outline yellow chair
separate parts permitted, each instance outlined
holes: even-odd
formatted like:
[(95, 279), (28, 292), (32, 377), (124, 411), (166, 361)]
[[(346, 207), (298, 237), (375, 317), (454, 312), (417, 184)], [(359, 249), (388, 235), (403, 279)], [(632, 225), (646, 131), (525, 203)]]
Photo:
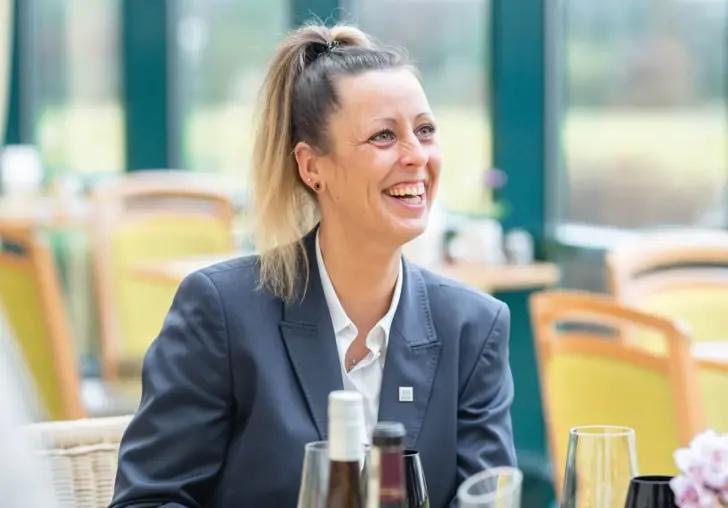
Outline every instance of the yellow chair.
[[(682, 321), (687, 327), (693, 342), (728, 341), (728, 240), (728, 231), (687, 230), (662, 232), (646, 235), (636, 242), (621, 246), (608, 253), (606, 259), (611, 289), (614, 296), (624, 303), (669, 319)], [(728, 432), (728, 407), (725, 403), (725, 395), (728, 391), (728, 364), (712, 361), (698, 360), (699, 384), (708, 426), (719, 432)], [(645, 330), (623, 330), (624, 336), (640, 347), (656, 353), (664, 353), (665, 345), (662, 337)]]
[(620, 246), (607, 253), (606, 261), (611, 293), (621, 301), (644, 310), (662, 315), (670, 319), (680, 319), (690, 326), (692, 338), (696, 342), (728, 340), (728, 285), (728, 232), (715, 231), (690, 230), (686, 231), (663, 232), (646, 235), (635, 242)]
[(80, 381), (65, 307), (53, 260), (49, 250), (37, 232), (31, 226), (0, 221), (0, 304), (6, 321), (30, 372), (47, 418), (55, 420), (80, 418), (85, 416), (80, 395)]
[[(687, 444), (694, 435), (704, 429), (704, 418), (697, 392), (696, 372), (689, 351), (689, 340), (676, 325), (668, 320), (625, 307), (609, 297), (574, 291), (547, 291), (531, 295), (530, 306), (537, 346), (541, 386), (551, 454), (556, 473), (556, 489), (561, 489), (570, 429), (577, 426), (590, 425), (615, 425), (635, 428), (640, 474), (671, 474), (676, 472), (672, 453), (678, 448)], [(654, 355), (620, 339), (619, 328), (625, 324), (647, 328), (661, 335), (667, 345), (667, 355)]]
[(702, 402), (705, 411), (707, 426), (719, 433), (728, 433), (728, 407), (726, 404), (726, 393), (728, 393), (728, 364), (722, 362), (702, 359), (697, 361), (698, 371), (698, 384)]
[(176, 181), (147, 177), (98, 189), (92, 198), (94, 214), (93, 256), (100, 308), (101, 334), (100, 352), (103, 376), (107, 380), (115, 380), (122, 368), (138, 369), (142, 358), (151, 342), (157, 335), (177, 289), (175, 285), (135, 277), (135, 268), (146, 262), (215, 254), (230, 254), (234, 252), (233, 222), (235, 214), (234, 206), (227, 195), (210, 189), (193, 188), (187, 180)]

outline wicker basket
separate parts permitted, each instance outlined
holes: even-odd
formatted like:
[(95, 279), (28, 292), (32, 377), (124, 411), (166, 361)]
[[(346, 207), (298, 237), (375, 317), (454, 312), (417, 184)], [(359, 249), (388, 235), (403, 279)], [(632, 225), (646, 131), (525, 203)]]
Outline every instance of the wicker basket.
[(111, 500), (117, 467), (119, 442), (131, 418), (130, 416), (39, 423), (29, 426), (34, 438), (40, 441), (42, 448), (40, 452), (45, 466), (49, 468), (59, 505), (64, 508), (107, 508)]

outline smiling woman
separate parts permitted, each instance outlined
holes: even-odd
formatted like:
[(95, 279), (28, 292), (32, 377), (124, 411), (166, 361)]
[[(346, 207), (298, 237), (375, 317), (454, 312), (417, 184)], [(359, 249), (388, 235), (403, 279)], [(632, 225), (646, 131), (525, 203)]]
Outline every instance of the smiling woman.
[[(321, 187), (315, 194), (321, 217), (321, 234), (323, 245), (327, 245), (329, 236), (371, 238), (376, 250), (393, 250), (419, 236), (426, 228), (430, 202), (435, 198), (441, 162), (441, 151), (436, 135), (435, 121), (422, 87), (412, 70), (401, 62), (402, 68), (370, 70), (347, 76), (334, 77), (332, 112), (326, 128), (318, 128), (326, 136), (318, 146), (305, 140), (298, 141), (294, 150), (299, 174), (303, 182), (321, 182)], [(361, 252), (362, 242), (356, 240), (357, 250)]]
[(407, 428), (406, 447), (420, 452), (432, 508), (451, 507), (459, 484), (467, 477), (490, 467), (515, 464), (509, 413), (514, 391), (508, 359), (509, 311), (504, 304), (483, 293), (416, 267), (402, 256), (402, 246), (426, 230), (429, 211), (437, 192), (441, 161), (436, 122), (416, 72), (402, 53), (376, 46), (364, 32), (350, 26), (306, 26), (289, 35), (273, 58), (265, 81), (255, 147), (253, 196), (258, 228), (256, 242), (260, 255), (226, 261), (191, 274), (182, 282), (161, 333), (149, 349), (144, 364), (142, 404), (125, 435), (120, 448), (118, 482), (112, 507), (165, 506), (223, 508), (238, 506), (295, 506), (306, 443), (328, 439), (327, 400), (331, 391), (350, 390), (360, 392), (366, 443), (377, 421), (399, 421)]
[[(256, 244), (261, 254), (263, 284), (288, 301), (295, 296), (299, 261), (305, 258), (305, 251), (298, 241), (321, 218), (321, 234), (325, 256), (329, 237), (375, 237), (390, 249), (408, 242), (423, 232), (427, 222), (428, 196), (435, 198), (441, 158), (433, 116), (415, 70), (403, 53), (388, 48), (378, 49), (364, 33), (353, 27), (336, 27), (329, 33), (324, 27), (311, 27), (295, 34), (273, 62), (268, 77), (261, 119), (284, 118), (289, 110), (292, 129), (274, 124), (258, 131), (254, 152), (254, 198), (257, 214)], [(387, 190), (394, 187), (401, 189), (421, 185), (426, 191), (418, 204), (392, 199)], [(396, 261), (389, 262), (391, 281), (396, 276)]]

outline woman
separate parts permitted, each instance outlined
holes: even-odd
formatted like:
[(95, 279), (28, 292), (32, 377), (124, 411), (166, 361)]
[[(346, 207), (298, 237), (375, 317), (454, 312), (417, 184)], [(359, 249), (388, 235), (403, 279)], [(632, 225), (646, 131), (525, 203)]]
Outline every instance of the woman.
[(509, 312), (502, 302), (413, 266), (401, 257), (402, 246), (423, 232), (438, 185), (440, 154), (434, 118), (413, 67), (398, 53), (376, 47), (366, 35), (353, 27), (307, 27), (290, 34), (274, 58), (266, 80), (253, 166), (259, 257), (240, 258), (193, 273), (181, 284), (161, 332), (148, 351), (144, 364), (142, 402), (121, 444), (114, 507), (294, 507), (296, 502), (305, 443), (326, 438), (328, 392), (344, 388), (362, 392), (368, 430), (377, 419), (401, 421), (408, 429), (407, 446), (420, 450), (433, 508), (448, 506), (464, 478), (490, 466), (511, 464), (515, 462), (509, 411), (514, 391), (508, 361)]

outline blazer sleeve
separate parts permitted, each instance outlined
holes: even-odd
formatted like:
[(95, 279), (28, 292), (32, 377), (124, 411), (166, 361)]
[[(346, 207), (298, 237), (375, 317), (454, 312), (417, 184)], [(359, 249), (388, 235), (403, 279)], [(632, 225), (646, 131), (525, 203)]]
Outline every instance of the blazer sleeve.
[(209, 496), (225, 458), (231, 431), (232, 398), (230, 365), (226, 325), (219, 294), (211, 279), (201, 271), (187, 277), (179, 287), (159, 335), (145, 354), (142, 376), (142, 397), (139, 409), (125, 433), (120, 446), (118, 469), (111, 508), (200, 508), (207, 505)]
[(510, 314), (508, 307), (501, 302), (501, 307), (486, 338), (480, 355), (460, 397), (458, 411), (458, 436), (457, 440), (458, 454), (458, 485), (473, 475), (491, 467), (517, 465), (510, 413), (514, 392), (513, 380), (509, 362), (509, 348)]

